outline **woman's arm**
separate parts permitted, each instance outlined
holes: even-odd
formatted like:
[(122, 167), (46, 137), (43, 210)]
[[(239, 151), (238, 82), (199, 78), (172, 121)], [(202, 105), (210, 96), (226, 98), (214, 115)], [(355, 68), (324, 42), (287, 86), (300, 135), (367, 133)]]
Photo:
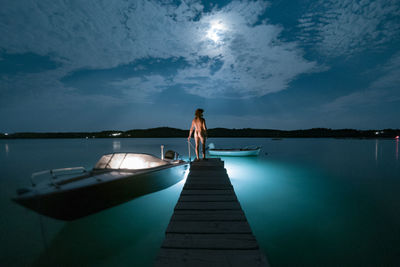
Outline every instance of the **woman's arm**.
[(191, 126), (188, 138), (189, 141), (190, 139), (191, 138), (194, 126), (194, 121), (193, 119)]
[(203, 128), (205, 132), (206, 137), (208, 137), (206, 123), (204, 118), (203, 121)]

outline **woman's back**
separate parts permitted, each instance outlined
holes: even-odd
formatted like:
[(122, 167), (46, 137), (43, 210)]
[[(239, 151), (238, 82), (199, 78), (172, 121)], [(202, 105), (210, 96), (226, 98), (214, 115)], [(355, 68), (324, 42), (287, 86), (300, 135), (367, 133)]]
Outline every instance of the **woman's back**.
[(192, 122), (194, 126), (196, 132), (202, 132), (206, 131), (205, 119), (203, 119), (205, 118), (195, 117)]

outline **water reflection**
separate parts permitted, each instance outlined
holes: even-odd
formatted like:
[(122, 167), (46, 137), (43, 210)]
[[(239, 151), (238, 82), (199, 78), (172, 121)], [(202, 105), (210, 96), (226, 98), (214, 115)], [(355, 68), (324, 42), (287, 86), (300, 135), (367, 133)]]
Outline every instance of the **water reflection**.
[(399, 139), (396, 139), (396, 159), (398, 162), (399, 154)]
[(377, 163), (378, 155), (378, 141), (376, 138), (375, 147), (375, 160)]
[[(164, 236), (167, 225), (187, 176), (186, 172), (184, 179), (163, 190), (141, 196), (121, 205), (103, 211), (71, 222), (55, 222), (59, 224), (63, 224), (61, 229), (54, 233), (46, 250), (42, 252), (32, 266), (57, 266), (61, 261), (63, 266), (72, 266), (77, 264), (85, 266), (151, 266)], [(48, 229), (52, 226), (49, 224), (55, 221), (46, 217)], [(145, 258), (136, 255), (147, 255)], [(50, 228), (45, 231), (50, 232)]]
[(8, 156), (9, 152), (9, 148), (8, 144), (5, 144), (5, 148), (6, 156)]
[[(63, 266), (72, 266), (77, 264), (83, 266), (126, 266), (130, 265), (137, 266), (150, 266), (155, 256), (162, 241), (165, 228), (168, 222), (168, 216), (173, 208), (170, 202), (167, 207), (153, 198), (139, 199), (106, 211), (72, 222), (65, 223), (63, 227), (52, 239), (47, 250), (42, 252), (32, 266), (57, 266), (61, 261)], [(137, 251), (139, 255), (147, 255), (147, 257), (142, 257), (132, 256), (132, 251)], [(143, 208), (151, 206), (152, 213)], [(152, 231), (145, 230), (148, 226)], [(164, 201), (166, 197), (161, 197)]]
[(114, 140), (112, 144), (113, 144), (113, 149), (114, 151), (122, 149), (121, 148), (121, 142), (120, 141), (116, 141)]
[[(142, 240), (146, 238), (147, 233), (141, 230), (141, 225), (134, 219), (136, 212), (131, 204), (132, 207), (127, 206), (121, 207), (74, 222), (64, 224), (63, 228), (56, 235), (52, 240), (47, 250), (42, 253), (36, 260), (33, 266), (54, 266), (61, 262), (66, 266), (71, 266), (79, 262), (81, 265), (93, 265), (98, 259), (111, 257), (118, 252), (130, 247), (136, 243), (136, 240)], [(75, 238), (79, 235), (79, 239)], [(67, 249), (68, 253), (64, 253)], [(82, 253), (86, 254), (83, 257)]]

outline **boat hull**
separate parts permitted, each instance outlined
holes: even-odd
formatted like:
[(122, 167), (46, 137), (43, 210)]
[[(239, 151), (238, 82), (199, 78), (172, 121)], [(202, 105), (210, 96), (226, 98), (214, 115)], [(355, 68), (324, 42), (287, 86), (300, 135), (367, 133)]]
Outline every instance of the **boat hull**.
[[(144, 173), (137, 174), (121, 171), (114, 171), (107, 173), (94, 174), (84, 179), (91, 179), (91, 183), (85, 186), (65, 189), (61, 186), (48, 193), (43, 194), (32, 192), (27, 193), (13, 199), (17, 203), (44, 215), (57, 219), (64, 220), (74, 220), (100, 211), (117, 205), (143, 195), (164, 189), (178, 182), (184, 178), (188, 164), (178, 164), (177, 166), (173, 166), (159, 170), (151, 171)], [(100, 177), (113, 174), (116, 177), (121, 177), (104, 181)]]
[(248, 150), (228, 150), (210, 149), (209, 151), (209, 155), (214, 156), (235, 156), (239, 157), (248, 156), (258, 156), (259, 152), (260, 152), (260, 148), (256, 149)]

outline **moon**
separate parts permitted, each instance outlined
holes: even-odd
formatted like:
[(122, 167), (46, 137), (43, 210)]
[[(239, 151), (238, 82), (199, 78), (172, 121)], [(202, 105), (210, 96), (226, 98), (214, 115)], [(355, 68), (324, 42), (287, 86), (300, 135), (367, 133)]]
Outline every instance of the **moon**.
[(207, 32), (207, 38), (211, 40), (215, 43), (218, 44), (222, 42), (223, 34), (226, 32), (227, 28), (223, 23), (222, 21), (213, 21), (210, 23), (210, 27)]

